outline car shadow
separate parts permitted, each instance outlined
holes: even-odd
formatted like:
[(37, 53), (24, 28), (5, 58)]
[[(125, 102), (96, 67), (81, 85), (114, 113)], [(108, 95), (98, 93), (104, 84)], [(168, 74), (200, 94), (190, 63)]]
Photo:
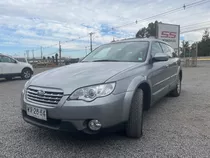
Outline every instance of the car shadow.
[(23, 80), (21, 78), (17, 77), (15, 78), (14, 78), (11, 80), (7, 80), (3, 78), (2, 80), (0, 77), (0, 83), (5, 82), (10, 82), (19, 80)]
[(123, 141), (136, 140), (140, 140), (138, 139), (131, 139), (127, 137), (122, 133), (124, 132), (110, 132), (97, 134), (91, 135), (85, 134), (81, 132), (71, 132), (55, 131), (46, 129), (42, 129), (37, 127), (32, 127), (31, 129), (30, 127), (30, 132), (26, 132), (27, 134), (26, 140), (27, 138), (27, 141), (29, 137), (30, 141), (36, 141), (37, 139), (38, 138), (48, 144), (48, 143), (53, 144), (59, 144), (57, 143), (65, 144), (70, 146), (74, 145), (74, 147), (80, 147), (82, 143), (86, 148), (89, 147), (97, 147), (100, 145), (99, 144), (103, 146), (106, 145), (111, 145), (117, 141)]

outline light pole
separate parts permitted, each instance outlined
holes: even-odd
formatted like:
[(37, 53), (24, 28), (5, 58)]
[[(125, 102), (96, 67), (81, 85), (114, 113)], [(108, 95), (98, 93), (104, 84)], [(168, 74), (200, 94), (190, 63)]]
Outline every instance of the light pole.
[(95, 33), (91, 32), (90, 35), (90, 50), (92, 53), (92, 35)]

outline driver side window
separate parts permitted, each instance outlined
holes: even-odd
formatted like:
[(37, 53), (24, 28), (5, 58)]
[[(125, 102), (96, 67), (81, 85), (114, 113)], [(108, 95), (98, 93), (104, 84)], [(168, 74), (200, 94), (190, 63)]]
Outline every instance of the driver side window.
[(153, 58), (155, 54), (158, 53), (163, 53), (162, 49), (159, 43), (160, 42), (156, 42), (152, 43), (151, 50), (151, 54)]

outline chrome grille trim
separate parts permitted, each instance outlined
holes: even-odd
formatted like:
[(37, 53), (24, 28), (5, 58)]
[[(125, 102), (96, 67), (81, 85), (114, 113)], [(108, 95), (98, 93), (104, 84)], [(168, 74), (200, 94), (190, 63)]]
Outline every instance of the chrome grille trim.
[(41, 97), (38, 95), (36, 95), (28, 93), (27, 94), (28, 97), (33, 97), (39, 99), (53, 100), (56, 101), (56, 100), (60, 100), (60, 98), (56, 97), (58, 98), (49, 97), (45, 96)]
[[(30, 86), (30, 87), (27, 88), (27, 90), (26, 97), (28, 101), (32, 102), (45, 104), (54, 105), (58, 104), (61, 99), (62, 99), (63, 95), (64, 94), (62, 90), (56, 89), (46, 88)], [(44, 91), (44, 94), (43, 95), (39, 95), (39, 93), (37, 92), (41, 91), (39, 90)]]
[[(50, 92), (50, 93), (48, 93), (47, 94), (45, 93), (44, 96), (49, 96), (49, 97), (62, 97), (63, 96), (63, 94), (54, 94)], [(31, 94), (38, 95), (38, 91), (32, 91), (29, 89), (26, 91)], [(46, 91), (45, 91), (46, 92)]]

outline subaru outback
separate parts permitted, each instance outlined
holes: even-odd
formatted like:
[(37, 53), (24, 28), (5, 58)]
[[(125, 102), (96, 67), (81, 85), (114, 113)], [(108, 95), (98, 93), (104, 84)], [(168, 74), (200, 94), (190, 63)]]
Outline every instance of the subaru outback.
[(78, 63), (57, 68), (40, 73), (31, 78), (25, 85), (21, 95), (23, 119), (29, 123), (37, 126), (55, 130), (80, 131), (90, 134), (94, 134), (107, 129), (121, 125), (128, 137), (138, 138), (142, 135), (143, 115), (144, 110), (148, 110), (153, 105), (161, 98), (169, 94), (175, 97), (179, 96), (181, 91), (182, 71), (181, 62), (171, 46), (165, 42), (157, 39), (127, 39), (103, 45), (100, 46), (87, 55), (83, 60)]

